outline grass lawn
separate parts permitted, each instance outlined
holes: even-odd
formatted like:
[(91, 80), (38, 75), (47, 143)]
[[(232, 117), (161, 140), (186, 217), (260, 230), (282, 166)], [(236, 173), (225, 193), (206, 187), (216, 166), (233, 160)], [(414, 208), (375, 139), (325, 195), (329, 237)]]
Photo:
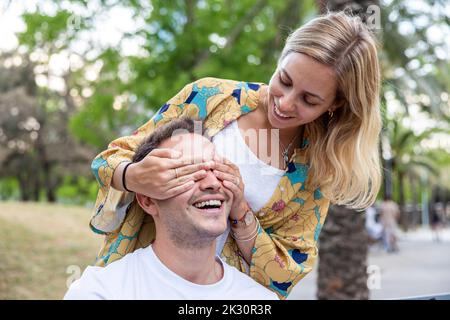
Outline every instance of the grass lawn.
[(39, 203), (0, 202), (0, 299), (61, 299), (67, 290), (67, 281), (74, 278), (74, 271), (68, 273), (68, 266), (79, 266), (78, 270), (83, 271), (87, 265), (93, 264), (97, 253), (104, 238), (91, 232), (88, 225), (91, 214), (90, 209), (80, 207)]

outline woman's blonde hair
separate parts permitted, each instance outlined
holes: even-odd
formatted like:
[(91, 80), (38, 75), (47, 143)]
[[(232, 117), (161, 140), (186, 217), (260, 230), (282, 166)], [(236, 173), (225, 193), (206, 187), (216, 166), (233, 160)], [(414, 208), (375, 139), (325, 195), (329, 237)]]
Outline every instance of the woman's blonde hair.
[(308, 182), (314, 187), (321, 187), (322, 192), (332, 203), (343, 204), (356, 209), (363, 209), (371, 205), (375, 200), (381, 184), (381, 174), (379, 154), (379, 137), (382, 124), (379, 104), (380, 84), (380, 75), (376, 42), (370, 32), (358, 17), (352, 17), (342, 12), (317, 17), (293, 32), (289, 37), (279, 59), (279, 64), (290, 52), (295, 52), (305, 54), (330, 67), (335, 71), (338, 84), (335, 103), (339, 106), (331, 117), (327, 112), (314, 121), (305, 125), (306, 134), (311, 142), (307, 154), (310, 164), (310, 174)]

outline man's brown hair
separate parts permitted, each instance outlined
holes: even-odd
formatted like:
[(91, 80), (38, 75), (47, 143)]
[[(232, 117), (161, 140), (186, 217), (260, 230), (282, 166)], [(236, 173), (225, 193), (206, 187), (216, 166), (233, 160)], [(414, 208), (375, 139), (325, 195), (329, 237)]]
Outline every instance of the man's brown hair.
[[(191, 133), (201, 134), (208, 139), (210, 139), (206, 134), (204, 126), (201, 120), (194, 119), (186, 117), (180, 117), (182, 118), (175, 119), (155, 129), (153, 133), (150, 134), (138, 148), (137, 148), (132, 160), (134, 162), (138, 162), (145, 158), (151, 151), (159, 147), (160, 144), (167, 139), (180, 134)], [(197, 129), (198, 127), (202, 130)]]

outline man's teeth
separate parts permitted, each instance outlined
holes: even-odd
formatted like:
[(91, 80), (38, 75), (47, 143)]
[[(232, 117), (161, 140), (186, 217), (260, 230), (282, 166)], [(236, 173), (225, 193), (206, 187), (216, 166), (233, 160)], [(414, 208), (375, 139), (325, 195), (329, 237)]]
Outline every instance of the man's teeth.
[(206, 206), (213, 206), (220, 207), (221, 205), (221, 201), (219, 200), (208, 200), (210, 201), (198, 202), (200, 203), (195, 203), (194, 206), (198, 208), (202, 208)]
[(278, 109), (278, 108), (275, 103), (275, 107), (274, 109), (276, 114), (281, 117), (284, 118), (292, 118), (281, 113), (280, 112)]

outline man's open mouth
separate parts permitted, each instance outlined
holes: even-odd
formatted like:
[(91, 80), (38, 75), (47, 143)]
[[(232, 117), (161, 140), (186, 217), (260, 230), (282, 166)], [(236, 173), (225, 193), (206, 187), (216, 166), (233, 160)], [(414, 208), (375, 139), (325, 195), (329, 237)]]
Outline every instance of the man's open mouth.
[(209, 200), (205, 201), (202, 201), (194, 203), (193, 206), (197, 208), (198, 209), (203, 210), (216, 209), (220, 209), (223, 203), (223, 201), (221, 200)]

